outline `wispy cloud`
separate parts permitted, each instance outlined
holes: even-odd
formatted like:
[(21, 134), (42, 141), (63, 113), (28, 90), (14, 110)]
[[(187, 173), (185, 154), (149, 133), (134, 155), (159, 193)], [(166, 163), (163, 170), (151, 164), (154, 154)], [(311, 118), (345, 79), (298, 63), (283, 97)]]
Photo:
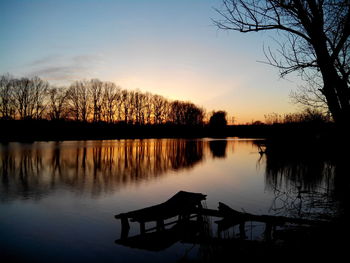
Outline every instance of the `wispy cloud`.
[(55, 61), (61, 57), (58, 55), (49, 55), (44, 57), (43, 57), (39, 59), (33, 61), (28, 64), (27, 65), (27, 66), (32, 67), (40, 66), (43, 65), (51, 63), (54, 61)]
[(96, 55), (82, 54), (84, 55), (80, 55), (69, 57), (65, 56), (53, 55), (47, 56), (36, 60), (32, 62), (27, 65), (26, 75), (31, 76), (38, 76), (42, 78), (53, 82), (64, 83), (68, 83), (76, 80), (95, 77), (95, 72), (100, 68), (103, 63), (103, 59), (102, 56)]

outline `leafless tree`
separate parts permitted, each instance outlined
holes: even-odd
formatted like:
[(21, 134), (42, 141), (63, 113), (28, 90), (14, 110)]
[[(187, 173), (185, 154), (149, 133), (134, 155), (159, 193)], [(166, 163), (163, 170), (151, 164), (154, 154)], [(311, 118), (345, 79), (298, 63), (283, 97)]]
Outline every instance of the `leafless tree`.
[(129, 94), (127, 90), (122, 90), (121, 95), (121, 111), (123, 115), (123, 119), (125, 123), (128, 123), (129, 111), (130, 106), (129, 101)]
[(145, 94), (144, 94), (138, 90), (137, 89), (134, 93), (133, 100), (133, 105), (134, 111), (135, 117), (134, 115), (135, 123), (140, 125), (145, 123), (145, 115), (146, 103), (147, 103)]
[(37, 77), (31, 79), (27, 78), (15, 79), (13, 81), (14, 89), (13, 93), (14, 103), (16, 110), (19, 115), (20, 119), (38, 119), (42, 118), (45, 108), (46, 108), (45, 101), (49, 85), (46, 81), (44, 81)]
[(1, 118), (6, 120), (15, 118), (15, 111), (13, 93), (14, 86), (13, 85), (13, 79), (9, 74), (5, 74), (0, 76), (0, 116)]
[(103, 82), (97, 79), (91, 79), (89, 83), (89, 92), (91, 96), (92, 104), (93, 117), (92, 121), (94, 122), (98, 122), (101, 121), (102, 116), (103, 94)]
[(269, 48), (267, 51), (268, 63), (279, 68), (282, 76), (294, 71), (319, 76), (322, 81), (320, 91), (326, 100), (328, 108), (332, 115), (335, 122), (341, 125), (349, 125), (350, 119), (350, 93), (349, 89), (350, 59), (350, 2), (346, 0), (265, 0), (260, 1), (254, 0), (223, 0), (223, 8), (217, 10), (223, 19), (214, 21), (217, 26), (222, 29), (243, 32), (251, 32), (271, 30), (276, 30), (283, 36), (285, 41), (281, 41), (279, 50), (274, 54)]
[(293, 91), (289, 94), (293, 102), (307, 108), (311, 108), (322, 112), (326, 115), (328, 115), (329, 111), (326, 98), (321, 91), (322, 91), (323, 82), (321, 78), (316, 73), (311, 76), (304, 74), (304, 78), (306, 81), (306, 85), (298, 86), (296, 91)]
[(109, 123), (113, 123), (115, 120), (116, 116), (119, 116), (118, 105), (120, 105), (121, 96), (121, 92), (120, 88), (115, 85), (114, 83), (108, 82), (104, 82), (103, 85), (103, 96), (102, 109), (102, 113), (104, 117), (104, 120), (108, 122)]
[(90, 111), (90, 102), (88, 88), (88, 83), (85, 81), (77, 81), (72, 84), (71, 85), (68, 91), (68, 100), (70, 108), (71, 113), (72, 113), (75, 120), (80, 121), (87, 122)]
[(42, 119), (47, 105), (47, 93), (49, 89), (49, 84), (48, 82), (43, 80), (38, 77), (34, 77), (31, 79), (32, 85), (32, 87), (34, 91), (34, 101), (33, 99), (34, 108), (33, 117), (36, 119)]
[(52, 120), (60, 120), (65, 118), (68, 113), (67, 106), (68, 90), (64, 87), (52, 87), (49, 91), (49, 98), (48, 113), (48, 117)]
[(40, 119), (44, 117), (51, 120), (61, 120), (72, 119), (76, 121), (91, 122), (98, 122), (102, 121), (112, 123), (122, 121), (129, 125), (134, 124), (140, 125), (149, 124), (164, 124), (168, 122), (180, 125), (198, 125), (203, 123), (204, 115), (204, 110), (190, 102), (176, 101), (172, 102), (161, 96), (152, 94), (148, 92), (144, 93), (138, 90), (122, 90), (113, 83), (109, 82), (105, 82), (95, 79), (87, 81), (76, 81), (67, 88), (50, 86), (48, 82), (42, 80), (38, 77), (16, 79), (7, 74), (0, 76), (0, 117), (3, 119)]
[(135, 121), (135, 91), (122, 90), (121, 95), (121, 101), (122, 105), (121, 107), (123, 119), (126, 124), (133, 124)]
[(153, 108), (152, 99), (153, 95), (151, 93), (147, 92), (143, 95), (145, 96), (144, 116), (145, 119), (144, 120), (145, 124), (151, 124), (152, 122)]
[(166, 112), (168, 101), (163, 97), (159, 95), (154, 95), (152, 98), (153, 109), (154, 113), (154, 123), (157, 124), (161, 124), (165, 122), (166, 120)]

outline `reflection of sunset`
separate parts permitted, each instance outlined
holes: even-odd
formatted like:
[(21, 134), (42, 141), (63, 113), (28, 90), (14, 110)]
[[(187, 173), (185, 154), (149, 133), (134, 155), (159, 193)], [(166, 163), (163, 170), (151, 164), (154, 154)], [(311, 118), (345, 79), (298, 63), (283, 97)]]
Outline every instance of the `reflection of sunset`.
[(149, 140), (93, 141), (68, 142), (60, 143), (37, 143), (29, 147), (12, 144), (1, 151), (1, 166), (3, 178), (7, 183), (2, 185), (4, 192), (8, 188), (18, 188), (18, 193), (29, 194), (43, 194), (50, 189), (62, 185), (72, 186), (77, 191), (90, 192), (94, 195), (103, 192), (108, 192), (126, 185), (133, 184), (159, 177), (170, 171), (177, 171), (190, 168), (202, 161), (204, 157), (217, 156), (221, 157), (226, 152), (226, 144), (218, 144), (217, 147), (211, 142), (199, 140), (192, 140), (152, 139)]
[[(316, 201), (325, 205), (337, 190), (336, 172), (346, 176), (346, 166), (338, 165), (331, 160), (317, 158), (313, 159), (311, 154), (303, 153), (298, 154), (269, 150), (263, 155), (259, 154), (257, 145), (266, 141), (233, 138), (225, 139), (207, 139), (154, 139), (130, 140), (46, 142), (0, 144), (0, 204), (2, 208), (0, 230), (5, 237), (2, 247), (13, 246), (8, 240), (16, 240), (19, 235), (26, 235), (29, 239), (21, 246), (23, 251), (35, 243), (51, 252), (51, 244), (46, 237), (38, 239), (38, 229), (54, 238), (61, 251), (68, 248), (64, 246), (69, 239), (69, 248), (74, 241), (71, 254), (76, 254), (76, 248), (91, 252), (91, 256), (95, 255), (94, 248), (103, 246), (107, 248), (101, 251), (98, 258), (109, 259), (122, 251), (112, 242), (120, 232), (119, 225), (112, 216), (163, 202), (181, 190), (206, 194), (207, 198), (205, 205), (209, 208), (217, 208), (218, 202), (223, 202), (238, 211), (244, 211), (257, 214), (281, 213), (290, 215), (318, 213), (318, 207), (310, 210), (310, 204)], [(321, 208), (331, 216), (337, 206), (335, 202), (329, 202), (330, 206)], [(126, 252), (139, 257), (139, 251), (130, 250)], [(132, 222), (134, 227), (130, 234), (138, 230), (138, 224)], [(297, 200), (302, 200), (301, 206), (295, 207)], [(163, 258), (169, 258), (168, 254)]]
[[(239, 204), (243, 207), (253, 207), (263, 199), (270, 205), (270, 194), (264, 191), (272, 192), (277, 188), (295, 188), (296, 183), (306, 189), (316, 189), (320, 187), (325, 187), (325, 182), (329, 182), (333, 169), (331, 165), (320, 162), (312, 163), (289, 162), (281, 157), (270, 154), (259, 156), (256, 142), (251, 140), (229, 139), (225, 140), (207, 139), (190, 140), (186, 139), (145, 139), (139, 140), (41, 142), (30, 144), (11, 143), (0, 146), (0, 169), (1, 173), (0, 194), (0, 200), (33, 199), (40, 199), (51, 195), (58, 190), (64, 189), (77, 194), (86, 194), (95, 197), (121, 195), (124, 199), (135, 198), (141, 203), (149, 204), (150, 200), (157, 201), (181, 190), (206, 193), (212, 197), (208, 202), (226, 201), (233, 206)], [(313, 174), (323, 175), (313, 179)], [(226, 196), (231, 196), (228, 201)]]

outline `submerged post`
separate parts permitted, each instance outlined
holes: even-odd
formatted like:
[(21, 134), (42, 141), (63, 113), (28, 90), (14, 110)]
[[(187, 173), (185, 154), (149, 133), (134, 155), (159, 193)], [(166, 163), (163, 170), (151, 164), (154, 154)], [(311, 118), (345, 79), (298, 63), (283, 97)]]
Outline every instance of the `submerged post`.
[(142, 221), (138, 223), (140, 223), (140, 234), (143, 234), (141, 235), (145, 234), (145, 222)]
[(164, 230), (164, 220), (160, 219), (158, 219), (156, 225), (157, 223), (156, 229), (157, 227), (157, 231), (161, 231)]
[(272, 240), (272, 224), (267, 222), (265, 225), (265, 230), (264, 232), (265, 240), (268, 242)]
[(244, 239), (246, 238), (245, 231), (245, 221), (242, 221), (239, 226), (240, 234), (240, 239)]
[(124, 214), (120, 214), (115, 216), (116, 219), (120, 219), (121, 221), (121, 239), (126, 239), (128, 236), (129, 231), (130, 227), (128, 217)]
[(200, 201), (197, 206), (197, 220), (198, 222), (202, 222), (203, 220), (202, 211), (203, 207)]

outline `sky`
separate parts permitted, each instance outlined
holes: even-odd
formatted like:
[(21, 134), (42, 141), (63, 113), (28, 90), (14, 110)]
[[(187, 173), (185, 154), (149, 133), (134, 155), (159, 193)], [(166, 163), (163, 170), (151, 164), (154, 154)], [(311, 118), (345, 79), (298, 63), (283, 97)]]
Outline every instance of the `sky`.
[(161, 95), (172, 100), (190, 101), (210, 111), (215, 110), (224, 110), (235, 119), (236, 123), (244, 123), (264, 119), (264, 115), (274, 112), (282, 114), (296, 111), (298, 107), (290, 102), (289, 93), (300, 84), (296, 76), (290, 76), (285, 79), (280, 79), (277, 68), (258, 62), (266, 60), (263, 50), (264, 46), (273, 46), (277, 36), (272, 33), (255, 33), (245, 34), (237, 32), (219, 30), (211, 21), (220, 18), (214, 8), (221, 8), (221, 0), (49, 0), (0, 0), (0, 74), (9, 73), (16, 77), (25, 77), (38, 76), (55, 85), (68, 85), (76, 80), (96, 78), (105, 81), (111, 81), (125, 89), (146, 91)]

